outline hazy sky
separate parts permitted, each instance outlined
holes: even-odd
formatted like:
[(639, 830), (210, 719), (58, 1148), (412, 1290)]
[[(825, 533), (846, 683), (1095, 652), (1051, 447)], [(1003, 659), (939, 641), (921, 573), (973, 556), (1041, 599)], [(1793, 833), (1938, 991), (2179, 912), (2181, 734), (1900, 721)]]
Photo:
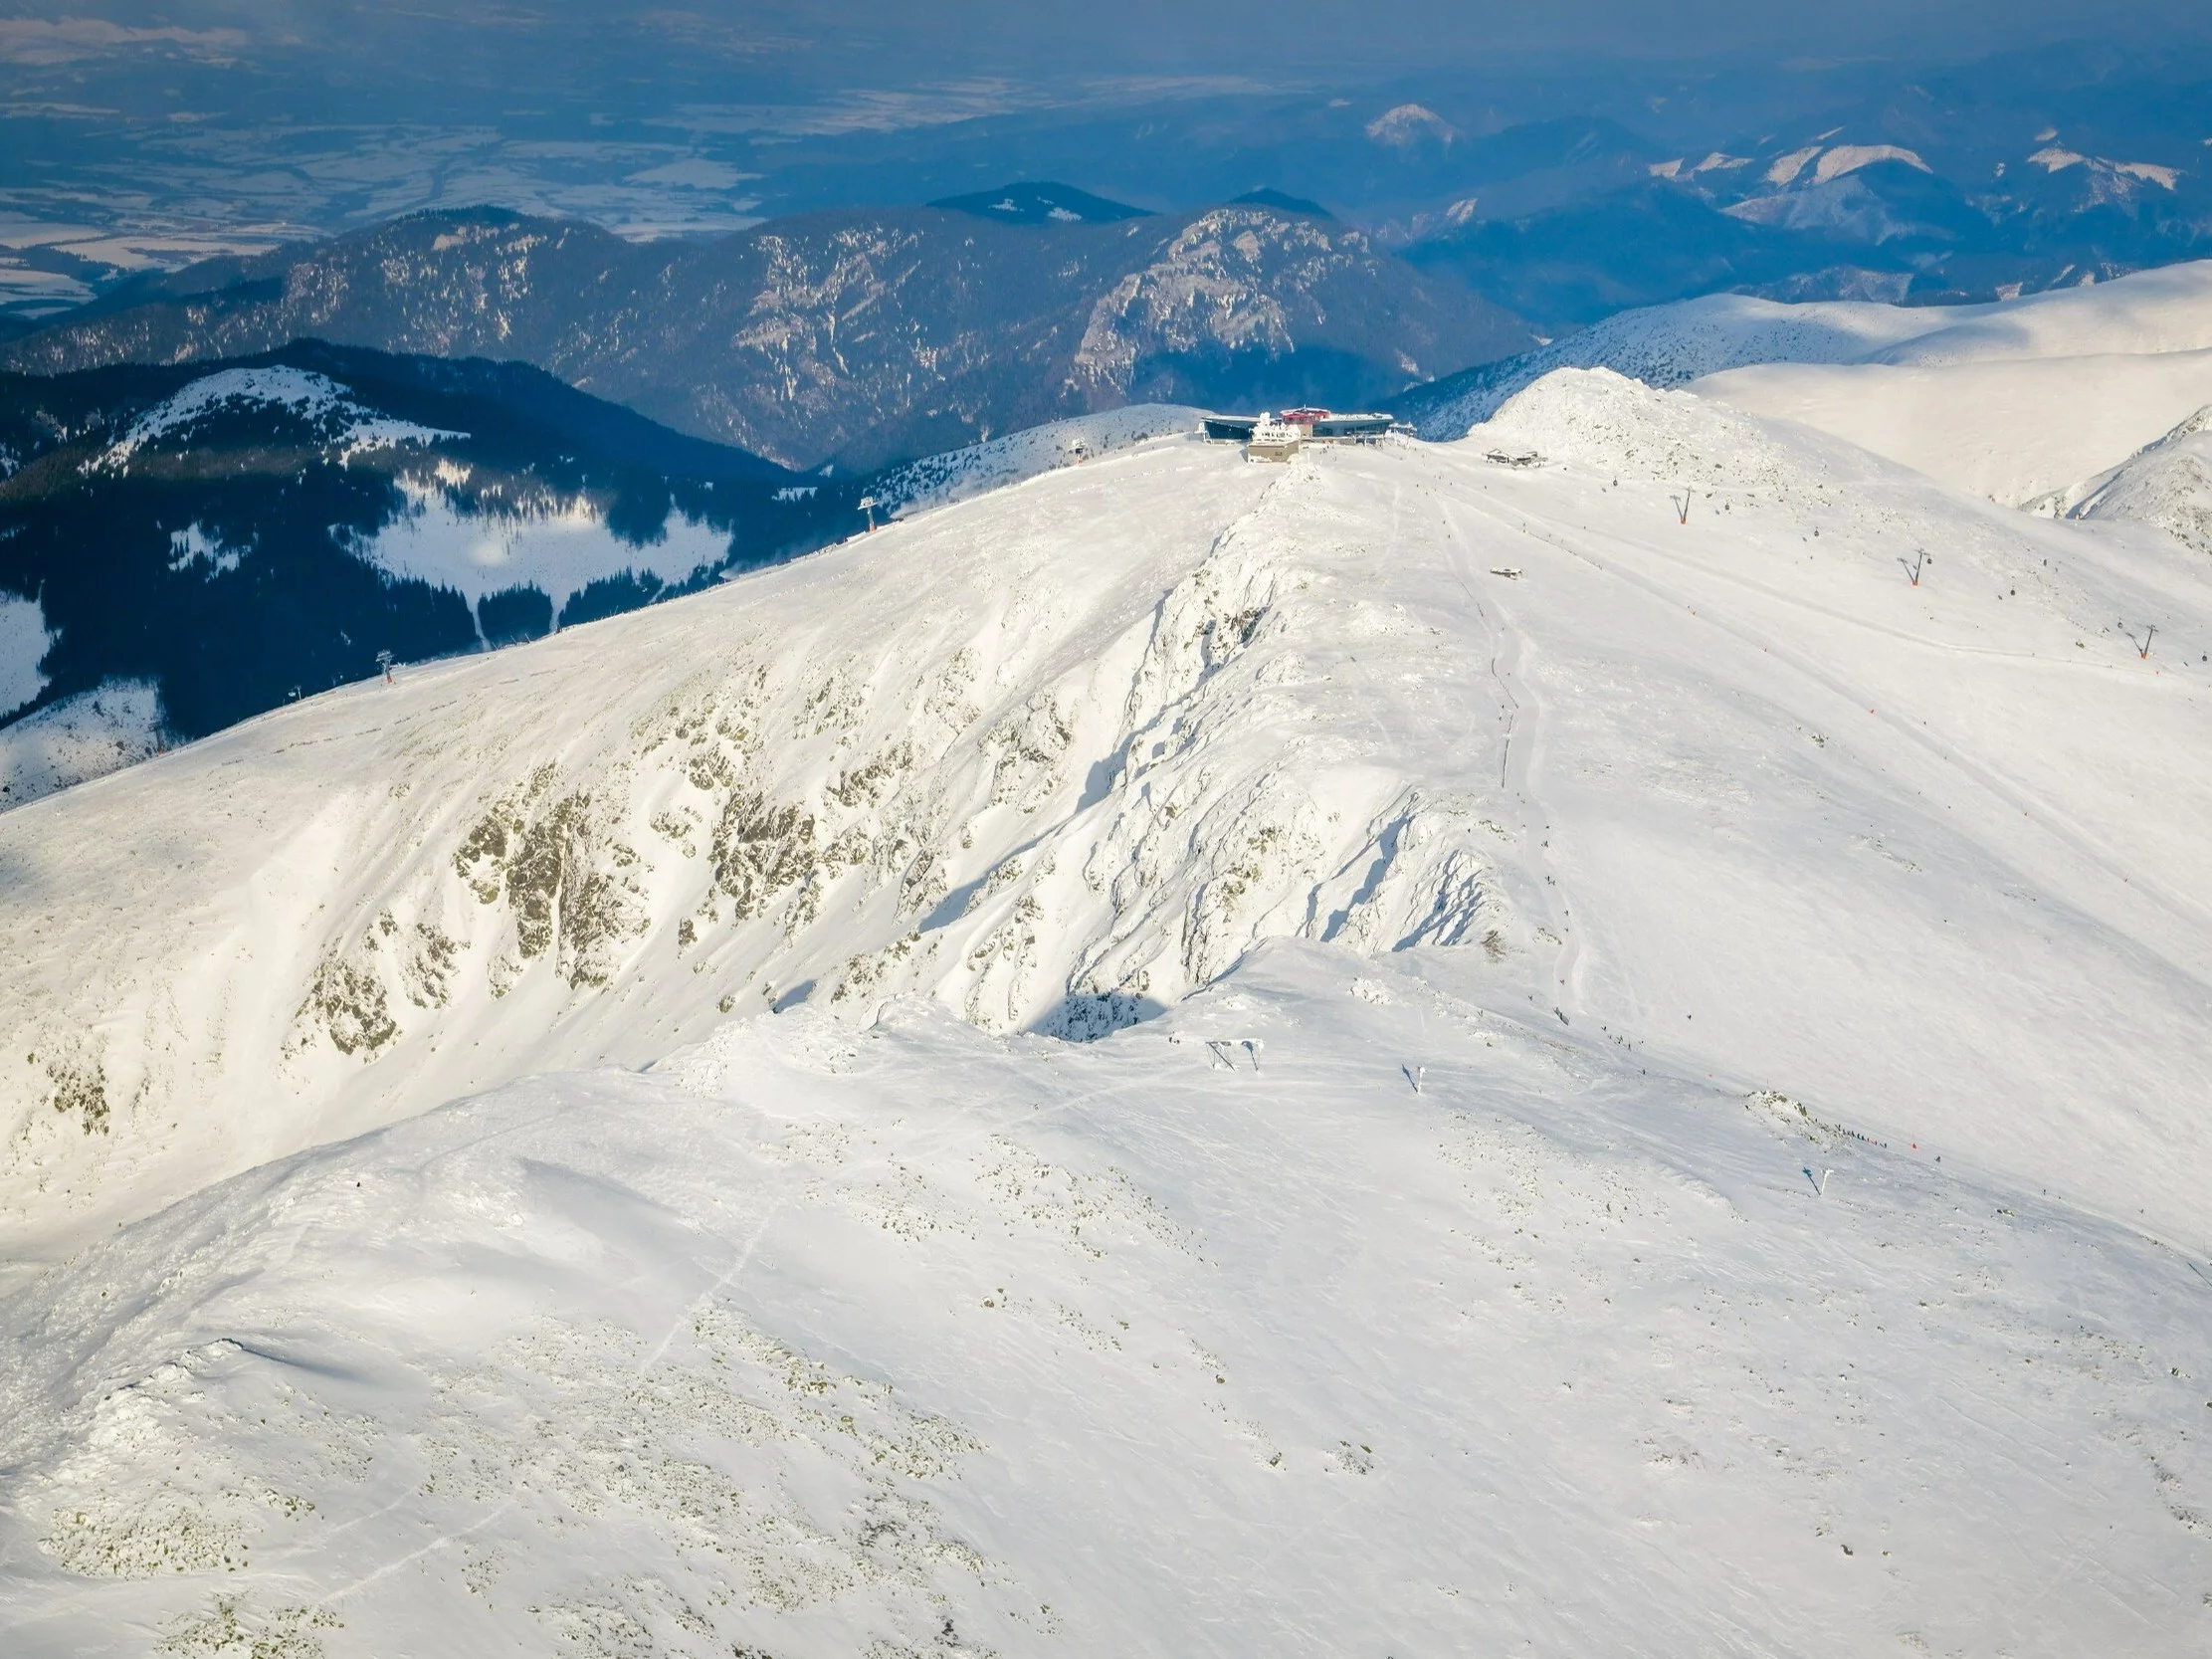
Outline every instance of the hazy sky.
[(2087, 12), (2077, 0), (1863, 0), (1816, 6), (1761, 0), (673, 0), (659, 5), (557, 0), (105, 0), (74, 5), (0, 0), (0, 60), (17, 76), (174, 62), (207, 69), (277, 57), (343, 60), (354, 75), (428, 81), (501, 75), (576, 88), (669, 76), (688, 82), (722, 75), (751, 89), (862, 80), (886, 84), (969, 73), (1047, 78), (1137, 73), (1268, 76), (1428, 71), (1452, 62), (1478, 70), (1507, 54), (1561, 52), (1687, 58), (1927, 54), (1976, 57), (2062, 37), (2123, 37), (2132, 43), (2212, 40), (2212, 7), (2203, 0), (2115, 0)]

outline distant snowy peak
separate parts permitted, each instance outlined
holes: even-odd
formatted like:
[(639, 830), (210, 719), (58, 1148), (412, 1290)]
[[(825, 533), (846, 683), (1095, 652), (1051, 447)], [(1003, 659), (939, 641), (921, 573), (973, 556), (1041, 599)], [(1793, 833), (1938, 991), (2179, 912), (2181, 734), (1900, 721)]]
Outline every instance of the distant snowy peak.
[(2146, 184), (2172, 195), (2178, 188), (2181, 169), (2156, 163), (2117, 161), (2082, 153), (2053, 142), (2028, 155), (2027, 162), (2055, 176), (2080, 168), (2092, 204), (2128, 201), (2140, 194)]
[(350, 389), (315, 371), (281, 365), (224, 369), (195, 380), (136, 418), (87, 469), (124, 470), (139, 452), (155, 444), (183, 444), (207, 423), (226, 415), (281, 411), (319, 443), (338, 449), (342, 459), (366, 450), (466, 438), (467, 433), (427, 427), (381, 415), (357, 402)]
[[(1819, 187), (1878, 163), (1897, 162), (1925, 174), (1933, 170), (1915, 150), (1889, 143), (1824, 145), (1818, 142), (1771, 156), (1756, 176), (1760, 182), (1779, 190), (1792, 186)], [(1654, 177), (1688, 179), (1708, 174), (1732, 172), (1757, 165), (1758, 158), (1713, 152), (1694, 163), (1685, 157), (1654, 163), (1648, 168)]]

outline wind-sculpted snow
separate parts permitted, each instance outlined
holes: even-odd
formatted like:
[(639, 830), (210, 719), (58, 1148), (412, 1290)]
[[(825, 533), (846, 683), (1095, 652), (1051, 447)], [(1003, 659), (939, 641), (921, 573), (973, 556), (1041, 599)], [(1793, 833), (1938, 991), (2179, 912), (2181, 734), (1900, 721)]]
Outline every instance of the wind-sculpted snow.
[[(338, 722), (307, 740), (336, 771), (243, 731), (191, 750), (185, 789), (211, 824), (251, 814), (244, 835), (209, 829), (178, 894), (247, 887), (293, 921), (278, 929), (159, 909), (151, 938), (111, 933), (104, 968), (24, 969), (22, 1009), (37, 1038), (15, 1079), (14, 1179), (63, 1187), (100, 1210), (176, 1159), (234, 1165), (258, 1148), (403, 1113), (544, 1057), (548, 1036), (578, 1056), (658, 1053), (664, 1020), (680, 1028), (809, 997), (861, 1013), (891, 993), (923, 989), (984, 1027), (1100, 1034), (1211, 981), (1262, 936), (1367, 926), (1415, 780), (1365, 753), (1363, 714), (1307, 721), (1294, 766), (1273, 724), (1298, 702), (1340, 626), (1402, 647), (1415, 633), (1403, 609), (1350, 598), (1313, 554), (1366, 533), (1357, 510), (1325, 499), (1321, 474), (1245, 468), (1232, 454), (1195, 445), (1099, 462), (703, 599), (668, 634), (588, 630), (573, 654), (493, 675), (455, 664), (319, 706)], [(1429, 815), (1458, 836), (1437, 892), (1396, 894), (1391, 928), (1462, 933), (1494, 909), (1472, 820)], [(95, 864), (135, 858), (112, 785), (76, 808), (102, 822), (83, 850)], [(109, 974), (148, 1000), (126, 1036), (106, 1030)], [(1471, 696), (1473, 664), (1429, 663), (1416, 672), (1443, 697)], [(243, 792), (221, 753), (242, 741), (260, 778)], [(36, 859), (57, 847), (32, 818), (14, 844)], [(101, 1082), (65, 1093), (48, 1061)], [(1128, 489), (1164, 499), (1131, 517)], [(639, 1026), (640, 996), (664, 1010)]]
[(1086, 1048), (987, 1036), (908, 999), (856, 1023), (813, 1009), (728, 1026), (649, 1070), (532, 1079), (239, 1177), (101, 1241), (6, 1304), (0, 1391), (0, 1609), (13, 1655), (439, 1654), (907, 1656), (1580, 1651), (1653, 1653), (2186, 1652), (2203, 1623), (2212, 1493), (2203, 1281), (2176, 1252), (1828, 1121), (1777, 1092), (1740, 1094), (1497, 997), (1487, 956), (1437, 948), (1364, 963), (1325, 946), (1275, 944), (1162, 1019)]

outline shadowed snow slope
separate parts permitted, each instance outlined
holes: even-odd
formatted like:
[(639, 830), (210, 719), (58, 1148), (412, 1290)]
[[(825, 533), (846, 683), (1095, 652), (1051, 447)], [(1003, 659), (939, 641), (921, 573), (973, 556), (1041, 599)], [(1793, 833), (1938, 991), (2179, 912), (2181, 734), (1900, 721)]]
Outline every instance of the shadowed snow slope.
[[(2203, 1250), (2212, 875), (2202, 855), (2212, 590), (2203, 561), (2143, 527), (2010, 514), (1820, 436), (1598, 371), (1541, 380), (1461, 445), (1312, 451), (1273, 468), (1200, 443), (1152, 445), (1045, 476), (686, 600), (300, 705), (0, 820), (4, 1243), (16, 1265), (0, 1405), (0, 1604), (14, 1653), (633, 1653), (1623, 1652), (2183, 1652), (2210, 1618)], [(2146, 659), (2117, 623), (2157, 624)]]

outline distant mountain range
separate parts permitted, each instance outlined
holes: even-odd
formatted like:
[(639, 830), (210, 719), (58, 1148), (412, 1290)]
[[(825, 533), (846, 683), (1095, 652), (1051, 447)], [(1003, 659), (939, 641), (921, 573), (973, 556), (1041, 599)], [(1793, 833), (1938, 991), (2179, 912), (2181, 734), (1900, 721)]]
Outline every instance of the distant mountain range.
[[(2100, 136), (2140, 138), (2144, 148), (2090, 154), (2050, 127), (2008, 144), (1981, 130), (1967, 131), (1907, 100), (1876, 119), (1790, 131), (1703, 152), (1666, 150), (1607, 122), (1549, 123), (1488, 139), (1487, 151), (1515, 150), (1487, 156), (1507, 174), (1446, 212), (1416, 216), (1397, 237), (1408, 260), (1427, 272), (1453, 275), (1549, 331), (1584, 326), (1623, 310), (1710, 293), (1737, 292), (1790, 301), (1848, 299), (1920, 304), (1989, 301), (2111, 277), (2212, 252), (2212, 196), (2197, 143), (2180, 155), (2169, 141), (2114, 131)], [(1546, 158), (1539, 135), (1565, 145)]]
[(862, 526), (857, 483), (800, 478), (746, 453), (673, 432), (524, 365), (403, 357), (309, 342), (219, 364), (116, 366), (47, 378), (0, 376), (0, 807), (175, 738), (201, 735), (300, 696), (376, 675), (383, 652), (405, 663), (521, 640), (707, 584), (724, 572), (820, 545)]
[(1181, 215), (1144, 215), (1061, 186), (1016, 186), (936, 207), (810, 213), (704, 242), (634, 244), (590, 225), (485, 210), (417, 215), (321, 243), (148, 276), (0, 348), (0, 366), (42, 375), (124, 362), (174, 363), (263, 353), (308, 337), (399, 353), (519, 359), (685, 433), (737, 446), (792, 468), (863, 472), (1050, 420), (1134, 403), (1371, 405), (1414, 383), (1526, 348), (1535, 338), (1517, 318), (1451, 278), (1428, 278), (1360, 232), (1299, 208), (1258, 201)]

